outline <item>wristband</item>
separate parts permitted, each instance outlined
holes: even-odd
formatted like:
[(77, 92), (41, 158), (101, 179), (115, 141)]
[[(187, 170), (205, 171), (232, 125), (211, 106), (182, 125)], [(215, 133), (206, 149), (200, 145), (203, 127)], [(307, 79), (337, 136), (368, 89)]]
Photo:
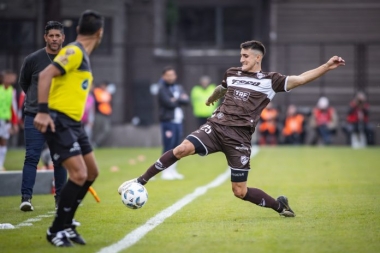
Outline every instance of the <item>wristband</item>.
[(48, 103), (39, 103), (38, 106), (38, 112), (44, 113), (48, 113), (49, 111), (48, 107)]

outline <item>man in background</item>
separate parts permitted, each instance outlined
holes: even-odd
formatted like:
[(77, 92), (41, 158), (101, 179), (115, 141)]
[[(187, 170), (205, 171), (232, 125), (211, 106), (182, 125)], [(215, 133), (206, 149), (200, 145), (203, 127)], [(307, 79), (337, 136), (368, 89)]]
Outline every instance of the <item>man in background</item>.
[(216, 85), (212, 83), (211, 84), (211, 80), (209, 76), (202, 76), (200, 79), (200, 84), (196, 85), (192, 88), (190, 98), (191, 96), (191, 101), (193, 108), (193, 113), (197, 120), (198, 125), (200, 126), (206, 123), (207, 122), (207, 118), (210, 117), (218, 105), (216, 102), (215, 105), (210, 106), (206, 106), (205, 103), (204, 103), (213, 92), (216, 87)]
[[(161, 124), (161, 128), (163, 147), (163, 153), (176, 147), (182, 141), (183, 128), (182, 121), (183, 123), (184, 114), (181, 106), (188, 105), (189, 103), (189, 98), (182, 87), (182, 86), (176, 83), (177, 77), (175, 69), (171, 67), (165, 67), (162, 73), (162, 76), (159, 82), (160, 86), (158, 93), (159, 107), (159, 117)], [(177, 172), (176, 167), (177, 163), (175, 163), (162, 173), (161, 178), (167, 180), (183, 179), (183, 175)]]
[(367, 100), (366, 96), (364, 92), (358, 92), (350, 103), (348, 113), (346, 119), (346, 124), (343, 128), (347, 138), (347, 144), (350, 144), (354, 147), (358, 146), (373, 145), (375, 144), (375, 134), (374, 127), (369, 121), (369, 104)]
[[(50, 64), (61, 49), (65, 38), (63, 25), (56, 21), (50, 21), (46, 23), (44, 37), (46, 44), (45, 48), (40, 49), (29, 55), (25, 59), (20, 72), (19, 84), (26, 96), (24, 112), (25, 116), (24, 121), (25, 149), (25, 157), (23, 169), (21, 191), (21, 201), (20, 210), (25, 211), (33, 211), (34, 208), (31, 202), (36, 176), (37, 167), (45, 141), (43, 134), (36, 129), (33, 124), (34, 119), (38, 111), (38, 74)], [(61, 191), (67, 180), (67, 172), (61, 165), (54, 163), (55, 195), (55, 206), (57, 207)]]

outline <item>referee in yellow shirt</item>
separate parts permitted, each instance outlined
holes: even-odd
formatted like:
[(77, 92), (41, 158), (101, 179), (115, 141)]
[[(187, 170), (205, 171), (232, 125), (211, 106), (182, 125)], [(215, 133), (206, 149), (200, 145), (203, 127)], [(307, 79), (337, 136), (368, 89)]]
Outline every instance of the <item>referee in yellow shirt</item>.
[(45, 135), (48, 144), (53, 158), (56, 162), (61, 163), (67, 169), (69, 176), (68, 182), (62, 190), (55, 218), (51, 226), (47, 231), (47, 240), (55, 246), (60, 247), (72, 247), (72, 242), (84, 245), (85, 241), (78, 233), (72, 221), (77, 208), (98, 175), (98, 169), (91, 145), (81, 123), (87, 97), (93, 78), (90, 65), (89, 56), (100, 43), (103, 35), (104, 18), (95, 11), (87, 10), (81, 15), (77, 29), (78, 35), (76, 41), (63, 48), (55, 58), (53, 63), (40, 72), (38, 86), (38, 101), (39, 105), (38, 112), (34, 120), (35, 127)]

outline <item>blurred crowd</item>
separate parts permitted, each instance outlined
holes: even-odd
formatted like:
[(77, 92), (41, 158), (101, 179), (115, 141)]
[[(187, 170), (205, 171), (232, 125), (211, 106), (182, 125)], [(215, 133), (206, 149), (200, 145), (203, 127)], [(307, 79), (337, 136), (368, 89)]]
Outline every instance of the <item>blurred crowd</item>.
[(331, 106), (327, 97), (320, 97), (313, 108), (298, 107), (291, 103), (286, 109), (286, 111), (282, 113), (279, 107), (276, 107), (273, 103), (269, 103), (262, 113), (261, 117), (261, 121), (258, 127), (258, 138), (257, 143), (260, 145), (276, 145), (280, 144), (297, 145), (305, 144), (314, 145), (332, 145), (340, 130), (344, 135), (346, 144), (356, 148), (364, 147), (368, 145), (375, 145), (375, 133), (373, 124), (370, 123), (369, 116), (369, 103), (367, 102), (366, 95), (362, 92), (358, 92), (347, 107), (347, 112), (343, 120), (339, 120), (337, 112), (335, 108)]

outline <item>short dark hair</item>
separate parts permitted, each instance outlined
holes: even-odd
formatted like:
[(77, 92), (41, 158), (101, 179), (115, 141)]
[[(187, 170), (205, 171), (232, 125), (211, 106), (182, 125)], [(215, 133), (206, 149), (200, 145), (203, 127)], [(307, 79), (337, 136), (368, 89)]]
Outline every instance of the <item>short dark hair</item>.
[(248, 41), (241, 44), (241, 49), (248, 49), (257, 50), (261, 52), (262, 52), (263, 56), (265, 55), (266, 51), (265, 46), (259, 41), (251, 40), (253, 41)]
[(162, 76), (163, 75), (167, 72), (171, 70), (175, 71), (175, 68), (171, 66), (168, 66), (164, 67), (164, 68), (162, 72)]
[(82, 13), (78, 24), (79, 28), (79, 32), (77, 32), (81, 35), (92, 35), (96, 33), (99, 29), (103, 27), (104, 23), (104, 19), (98, 12), (91, 10), (87, 10)]
[(45, 27), (45, 34), (48, 34), (50, 30), (54, 29), (59, 30), (60, 30), (63, 35), (64, 33), (64, 27), (60, 22), (54, 21), (48, 21)]

